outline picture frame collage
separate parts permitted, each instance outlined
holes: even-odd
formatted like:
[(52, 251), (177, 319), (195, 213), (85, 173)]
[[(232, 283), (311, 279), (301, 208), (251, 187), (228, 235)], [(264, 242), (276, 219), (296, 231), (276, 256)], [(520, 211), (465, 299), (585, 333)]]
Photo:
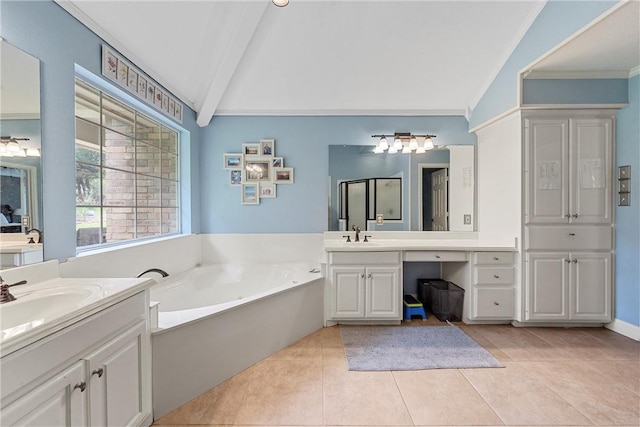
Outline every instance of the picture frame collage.
[(241, 187), (241, 204), (252, 205), (258, 205), (261, 199), (276, 198), (277, 194), (277, 184), (294, 184), (294, 167), (284, 167), (284, 158), (275, 156), (275, 139), (263, 139), (258, 143), (248, 143), (242, 144), (242, 153), (223, 153), (223, 168), (229, 171), (229, 185)]
[(106, 45), (102, 44), (102, 74), (110, 80), (116, 83), (128, 92), (149, 105), (160, 111), (172, 119), (182, 124), (184, 106), (179, 100), (165, 90), (158, 84), (136, 67), (130, 63), (119, 54), (115, 52)]

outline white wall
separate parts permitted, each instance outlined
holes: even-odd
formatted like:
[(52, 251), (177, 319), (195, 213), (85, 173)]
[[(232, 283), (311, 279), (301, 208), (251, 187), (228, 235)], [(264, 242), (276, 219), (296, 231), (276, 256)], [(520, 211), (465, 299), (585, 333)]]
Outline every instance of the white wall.
[[(474, 195), (474, 146), (456, 146), (452, 145), (447, 147), (450, 152), (449, 185), (449, 219), (451, 231), (473, 231)], [(468, 224), (464, 224), (464, 215), (467, 214), (471, 216), (471, 222)]]

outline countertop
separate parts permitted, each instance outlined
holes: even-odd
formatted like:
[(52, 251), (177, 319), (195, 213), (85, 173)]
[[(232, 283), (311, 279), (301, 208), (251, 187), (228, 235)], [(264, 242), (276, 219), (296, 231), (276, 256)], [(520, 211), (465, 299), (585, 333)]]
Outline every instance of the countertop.
[(4, 242), (0, 242), (0, 254), (9, 254), (24, 253), (36, 251), (42, 251), (42, 244), (35, 243), (31, 244), (19, 242), (6, 242), (2, 241)]
[(351, 252), (356, 251), (360, 252), (371, 251), (516, 251), (515, 245), (494, 244), (489, 242), (484, 242), (474, 239), (386, 239), (373, 239), (368, 242), (345, 242), (345, 239), (325, 239), (324, 244), (324, 248), (326, 252)]

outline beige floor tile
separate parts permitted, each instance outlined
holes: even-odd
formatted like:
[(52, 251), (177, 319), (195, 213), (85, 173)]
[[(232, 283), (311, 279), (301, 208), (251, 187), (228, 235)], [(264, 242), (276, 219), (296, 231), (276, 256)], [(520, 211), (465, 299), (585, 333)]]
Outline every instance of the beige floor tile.
[(640, 363), (636, 363), (632, 361), (624, 360), (609, 360), (605, 361), (599, 360), (586, 361), (588, 365), (593, 367), (618, 383), (626, 387), (640, 396)]
[(507, 425), (591, 425), (590, 420), (534, 376), (527, 373), (526, 369), (522, 367), (523, 363), (515, 362), (505, 362), (505, 369), (473, 369), (461, 370), (462, 373), (503, 421)]
[(497, 347), (497, 346), (478, 331), (476, 325), (463, 325), (459, 327), (468, 335), (474, 340), (488, 351), (497, 359), (502, 362), (514, 360), (511, 357)]
[(324, 423), (328, 425), (346, 425), (371, 426), (388, 425), (392, 426), (413, 424), (391, 372), (361, 372), (350, 371), (330, 376), (324, 375), (323, 379)]
[(563, 349), (570, 353), (573, 360), (610, 359), (611, 355), (607, 348), (601, 344), (604, 344), (592, 335), (585, 332), (584, 328), (577, 329), (577, 328), (540, 327), (538, 328), (526, 328), (529, 332), (547, 342), (557, 348)]
[(549, 387), (584, 414), (597, 425), (640, 425), (640, 396), (619, 383), (613, 378), (582, 361), (573, 362), (534, 362), (523, 364), (530, 373), (534, 374)]
[(417, 425), (440, 425), (444, 426), (459, 425), (502, 425), (502, 421), (479, 394), (459, 371), (455, 369), (434, 369), (436, 370), (413, 371), (400, 371), (392, 372), (413, 421)]
[(583, 331), (588, 334), (594, 337), (605, 344), (606, 351), (611, 359), (630, 359), (640, 363), (640, 342), (636, 341), (632, 339), (604, 328), (584, 328)]
[(282, 425), (322, 425), (322, 360), (288, 359), (272, 359), (260, 365), (246, 389), (246, 397), (236, 416), (235, 424)]

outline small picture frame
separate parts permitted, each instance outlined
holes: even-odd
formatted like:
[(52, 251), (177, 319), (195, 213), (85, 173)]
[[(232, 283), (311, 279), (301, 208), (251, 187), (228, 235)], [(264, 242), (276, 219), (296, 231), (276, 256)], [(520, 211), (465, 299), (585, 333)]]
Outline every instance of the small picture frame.
[(273, 181), (278, 184), (294, 184), (294, 173), (293, 168), (273, 168)]
[(224, 156), (224, 163), (223, 168), (229, 170), (242, 170), (243, 166), (243, 155), (240, 153), (224, 153), (223, 158)]
[(262, 182), (259, 184), (260, 194), (260, 198), (276, 198), (276, 184), (272, 182)]
[(182, 122), (182, 105), (178, 102), (175, 103), (174, 118), (177, 120), (181, 122)]
[(272, 158), (256, 157), (254, 158), (245, 159), (244, 166), (244, 174), (243, 181), (247, 183), (254, 182), (271, 181)]
[(629, 165), (625, 165), (623, 166), (619, 166), (618, 169), (618, 179), (630, 179), (631, 177), (631, 166)]
[(629, 193), (631, 190), (631, 180), (629, 179), (620, 179), (618, 182), (618, 192), (621, 193)]
[(262, 139), (260, 142), (260, 155), (263, 156), (274, 156), (275, 154), (275, 140), (271, 139)]
[(138, 83), (138, 73), (132, 69), (129, 69), (128, 74), (128, 90), (134, 93), (137, 93)]
[(169, 101), (169, 108), (168, 113), (173, 117), (174, 115), (176, 101), (172, 98), (170, 98)]
[(284, 167), (284, 162), (283, 157), (274, 157), (273, 160), (273, 168), (280, 168)]
[(123, 60), (118, 59), (118, 67), (117, 80), (122, 86), (127, 87), (128, 81), (128, 74), (129, 68), (127, 64), (122, 61)]
[(103, 75), (104, 75), (112, 80), (117, 81), (118, 59), (116, 55), (112, 52), (105, 46), (103, 46), (102, 59), (102, 71)]
[(162, 108), (163, 92), (160, 88), (156, 87), (155, 86), (154, 105), (154, 106), (160, 109)]
[(163, 93), (162, 102), (162, 110), (166, 112), (169, 112), (169, 97), (167, 93)]
[(146, 99), (147, 89), (147, 80), (141, 75), (139, 75), (138, 78), (137, 93), (141, 98)]
[(242, 204), (251, 205), (255, 205), (259, 204), (259, 186), (256, 182), (251, 184), (242, 184)]
[(260, 155), (260, 144), (256, 143), (248, 143), (242, 145), (242, 154), (246, 157), (259, 157)]
[(231, 186), (240, 186), (242, 183), (242, 170), (238, 169), (239, 170), (230, 170), (230, 178), (229, 182)]

